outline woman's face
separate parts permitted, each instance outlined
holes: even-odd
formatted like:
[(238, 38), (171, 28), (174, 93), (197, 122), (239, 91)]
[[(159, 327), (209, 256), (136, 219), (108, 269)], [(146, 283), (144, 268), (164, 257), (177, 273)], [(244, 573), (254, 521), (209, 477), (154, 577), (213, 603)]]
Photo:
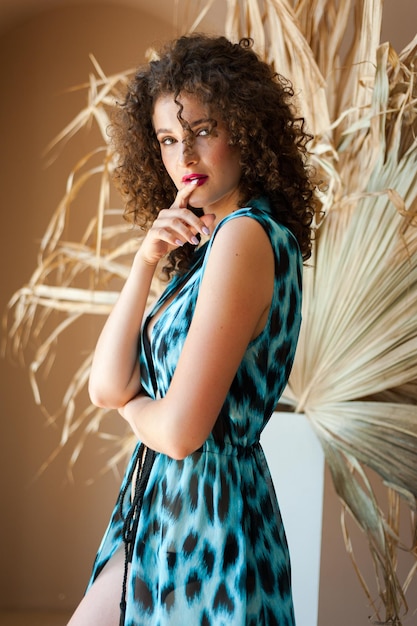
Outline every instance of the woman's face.
[(189, 204), (220, 216), (226, 215), (238, 207), (240, 177), (241, 169), (238, 149), (229, 145), (229, 135), (221, 119), (210, 117), (207, 107), (191, 95), (182, 95), (177, 99), (183, 107), (181, 118), (187, 122), (192, 133), (183, 128), (178, 118), (179, 108), (172, 95), (166, 95), (157, 99), (154, 107), (153, 120), (156, 135), (160, 145), (162, 160), (169, 175), (178, 189), (191, 184), (196, 185), (189, 199)]

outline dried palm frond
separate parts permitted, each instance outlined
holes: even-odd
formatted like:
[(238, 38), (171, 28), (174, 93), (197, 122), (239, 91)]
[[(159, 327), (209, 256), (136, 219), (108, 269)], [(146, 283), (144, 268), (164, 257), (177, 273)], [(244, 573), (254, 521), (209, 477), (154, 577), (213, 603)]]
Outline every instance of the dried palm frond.
[[(383, 5), (381, 0), (228, 0), (225, 32), (230, 38), (253, 37), (258, 52), (295, 85), (299, 109), (314, 137), (311, 147), (311, 161), (324, 181), (319, 196), (325, 217), (316, 226), (316, 237), (312, 259), (305, 271), (303, 323), (295, 363), (283, 400), (307, 415), (323, 446), (337, 492), (343, 504), (366, 534), (374, 562), (380, 602), (373, 598), (353, 556), (353, 549), (346, 524), (344, 530), (346, 545), (379, 623), (401, 624), (402, 614), (407, 608), (405, 593), (417, 568), (416, 559), (404, 581), (397, 575), (397, 548), (406, 549), (417, 559), (416, 499), (417, 495), (417, 260), (417, 90), (416, 85), (417, 37), (399, 54), (389, 43), (379, 44)], [(37, 403), (43, 402), (38, 383), (39, 370), (47, 368), (59, 335), (84, 314), (107, 314), (118, 293), (119, 282), (126, 277), (132, 254), (139, 244), (121, 222), (121, 209), (110, 207), (112, 156), (104, 130), (108, 122), (108, 111), (130, 75), (129, 71), (107, 78), (94, 60), (96, 75), (90, 77), (87, 108), (66, 127), (53, 145), (75, 136), (80, 128), (95, 120), (104, 144), (80, 160), (70, 175), (65, 196), (52, 219), (41, 246), (39, 264), (30, 281), (11, 300), (10, 340), (17, 350), (34, 337), (40, 343), (29, 370)], [(101, 431), (105, 412), (88, 406), (77, 412), (77, 405), (84, 393), (91, 360), (88, 355), (74, 375), (63, 400), (62, 445), (75, 440), (72, 462), (76, 461), (90, 432), (120, 444), (120, 438)], [(87, 181), (97, 180), (98, 207), (79, 241), (63, 241), (70, 208), (76, 203)], [(369, 467), (388, 485), (388, 513), (378, 503), (367, 475)], [(190, 31), (198, 26), (215, 1), (185, 4)], [(411, 512), (412, 531), (408, 542), (399, 532), (399, 497)], [(129, 438), (122, 438), (123, 447), (108, 463), (113, 467), (129, 447)], [(380, 615), (381, 601), (386, 615)]]
[[(401, 612), (407, 607), (404, 591), (415, 571), (415, 564), (403, 585), (396, 574), (396, 548), (403, 545), (398, 533), (398, 516), (386, 517), (376, 500), (363, 468), (370, 467), (415, 510), (417, 494), (417, 321), (416, 310), (417, 282), (417, 148), (415, 137), (416, 95), (413, 68), (417, 55), (417, 46), (414, 42), (399, 56), (386, 44), (377, 47), (373, 55), (375, 68), (372, 76), (364, 66), (366, 91), (349, 89), (348, 100), (349, 116), (336, 109), (339, 124), (334, 126), (334, 147), (337, 152), (337, 187), (328, 213), (321, 225), (314, 251), (313, 267), (305, 270), (304, 320), (298, 351), (287, 394), (289, 401), (308, 416), (322, 443), (337, 492), (347, 508), (367, 535), (375, 567), (380, 597), (385, 608), (385, 623), (401, 624)], [(415, 521), (407, 549), (416, 556)], [(374, 602), (377, 620), (383, 620)], [(371, 594), (362, 578), (369, 599)], [(360, 74), (354, 80), (361, 81)]]

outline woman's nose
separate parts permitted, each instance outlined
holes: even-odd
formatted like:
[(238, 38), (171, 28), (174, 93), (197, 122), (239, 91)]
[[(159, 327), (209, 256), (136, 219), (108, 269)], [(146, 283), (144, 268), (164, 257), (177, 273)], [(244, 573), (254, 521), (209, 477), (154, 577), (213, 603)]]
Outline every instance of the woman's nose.
[(191, 164), (196, 163), (198, 159), (195, 148), (194, 143), (188, 140), (184, 140), (181, 144), (180, 158), (180, 162), (182, 165), (187, 166)]

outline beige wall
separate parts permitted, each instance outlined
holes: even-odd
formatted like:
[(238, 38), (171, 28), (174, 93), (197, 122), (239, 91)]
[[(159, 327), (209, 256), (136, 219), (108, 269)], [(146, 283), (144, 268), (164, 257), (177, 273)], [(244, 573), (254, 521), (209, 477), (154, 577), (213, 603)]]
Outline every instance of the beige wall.
[[(64, 189), (66, 175), (79, 155), (71, 145), (65, 148), (59, 160), (46, 169), (41, 154), (46, 144), (85, 105), (81, 93), (62, 94), (64, 90), (85, 80), (91, 68), (88, 53), (93, 52), (107, 74), (138, 64), (148, 46), (173, 35), (172, 28), (133, 9), (84, 4), (51, 10), (15, 24), (0, 39), (1, 108), (0, 129), (2, 156), (0, 191), (1, 222), (0, 307), (3, 311), (9, 296), (26, 282), (35, 267), (39, 240)], [(102, 463), (101, 444), (88, 446), (76, 468), (74, 484), (67, 481), (66, 470), (69, 454), (65, 449), (38, 480), (32, 480), (38, 469), (59, 442), (59, 429), (46, 425), (44, 416), (33, 400), (26, 371), (4, 360), (0, 360), (1, 408), (1, 451), (2, 509), (0, 533), (2, 562), (0, 588), (0, 602), (2, 607), (69, 609), (79, 600), (87, 581), (92, 561), (117, 493), (118, 481), (111, 475), (97, 478), (91, 486), (86, 484), (91, 476), (97, 476)], [(326, 476), (319, 626), (358, 626), (367, 624), (370, 611), (345, 552), (339, 524), (339, 507), (330, 482)], [(66, 339), (61, 346), (48, 389), (48, 405), (55, 408), (73, 367), (82, 353), (92, 349), (98, 330), (97, 320), (86, 320), (76, 335)], [(370, 573), (371, 569), (363, 544), (358, 536), (360, 561)], [(407, 41), (402, 26), (390, 37), (397, 46)], [(385, 29), (387, 33), (398, 15), (392, 9)], [(89, 138), (84, 134), (78, 145), (85, 150), (89, 144)], [(415, 7), (414, 16), (406, 25), (417, 24)]]
[[(88, 55), (92, 51), (107, 74), (133, 67), (142, 61), (146, 48), (157, 40), (166, 39), (174, 34), (171, 27), (131, 9), (84, 4), (78, 6), (56, 9), (35, 16), (16, 25), (2, 36), (0, 44), (2, 166), (1, 171), (1, 264), (1, 311), (13, 292), (27, 281), (35, 267), (38, 246), (52, 213), (63, 193), (68, 171), (89, 146), (89, 137), (83, 132), (75, 147), (65, 146), (60, 157), (47, 169), (42, 154), (46, 145), (85, 105), (85, 93), (63, 94), (70, 87), (86, 81), (92, 68)], [(80, 597), (87, 581), (92, 560), (117, 492), (117, 482), (111, 474), (89, 486), (84, 483), (92, 476), (97, 476), (102, 460), (99, 451), (101, 444), (89, 447), (75, 471), (75, 484), (69, 484), (65, 472), (70, 452), (64, 451), (39, 480), (32, 481), (33, 476), (59, 442), (59, 429), (47, 427), (41, 410), (34, 404), (25, 370), (1, 360), (1, 473), (3, 502), (1, 520), (1, 604), (6, 607), (72, 607)], [(99, 326), (87, 320), (81, 328), (64, 338), (48, 387), (48, 407), (57, 409), (59, 397), (69, 380), (68, 375), (82, 354), (93, 348)], [(95, 209), (87, 203), (84, 210), (92, 216)]]

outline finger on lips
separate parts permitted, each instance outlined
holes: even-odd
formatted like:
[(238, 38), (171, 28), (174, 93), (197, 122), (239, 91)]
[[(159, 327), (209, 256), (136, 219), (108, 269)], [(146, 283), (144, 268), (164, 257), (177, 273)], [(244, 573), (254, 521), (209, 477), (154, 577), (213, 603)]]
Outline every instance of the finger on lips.
[[(175, 226), (173, 229), (178, 236), (176, 236), (174, 245), (181, 246), (188, 240), (193, 245), (197, 245), (199, 241), (196, 235), (200, 234), (208, 236), (211, 232), (204, 222), (191, 211), (188, 208), (188, 200), (195, 188), (197, 181), (191, 181), (179, 190), (175, 199), (169, 210), (167, 217), (174, 218), (174, 222), (171, 223), (171, 229), (174, 224)], [(180, 213), (173, 217), (176, 211)], [(177, 221), (179, 216), (180, 222)]]
[(196, 187), (198, 180), (194, 180), (187, 183), (178, 191), (176, 199), (173, 206), (175, 206), (176, 202), (179, 202), (178, 206), (181, 208), (187, 208), (187, 202), (190, 196)]

